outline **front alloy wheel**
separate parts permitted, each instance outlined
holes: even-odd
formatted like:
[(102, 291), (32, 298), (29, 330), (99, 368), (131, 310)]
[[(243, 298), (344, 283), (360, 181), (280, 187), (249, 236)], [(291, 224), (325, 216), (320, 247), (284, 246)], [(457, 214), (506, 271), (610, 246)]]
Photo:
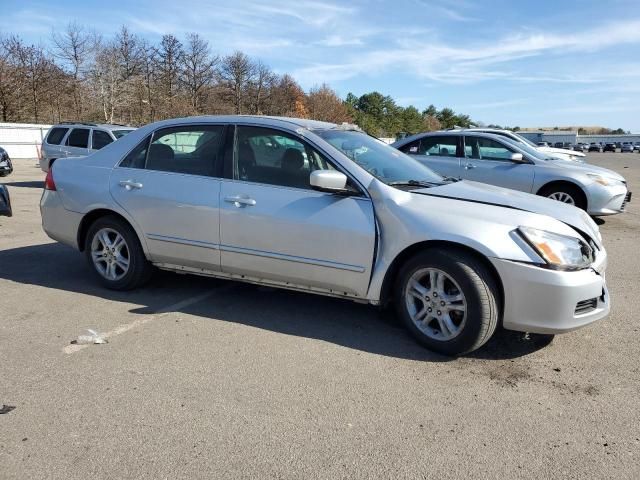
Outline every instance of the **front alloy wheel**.
[(458, 355), (470, 352), (479, 348), (492, 336), (497, 326), (500, 315), (500, 292), (493, 274), (481, 259), (465, 251), (454, 248), (450, 249), (432, 248), (421, 252), (408, 260), (401, 268), (396, 279), (394, 300), (398, 314), (407, 328), (419, 342), (431, 350), (448, 355)]

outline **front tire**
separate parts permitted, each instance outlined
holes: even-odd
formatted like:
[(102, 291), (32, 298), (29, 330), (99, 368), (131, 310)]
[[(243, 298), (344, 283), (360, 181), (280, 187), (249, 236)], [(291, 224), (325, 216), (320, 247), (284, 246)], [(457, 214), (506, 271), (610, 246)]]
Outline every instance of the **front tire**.
[(468, 253), (456, 250), (430, 249), (411, 258), (399, 271), (395, 288), (395, 301), (397, 312), (406, 327), (419, 342), (430, 350), (447, 355), (461, 355), (478, 349), (488, 341), (495, 331), (500, 316), (499, 303), (499, 290), (492, 274), (484, 264)]
[(97, 276), (100, 282), (107, 288), (114, 290), (130, 290), (141, 286), (148, 281), (151, 276), (153, 267), (146, 258), (136, 234), (130, 225), (120, 218), (113, 216), (106, 216), (97, 219), (89, 228), (85, 243), (85, 253), (92, 270)]
[(543, 188), (539, 191), (538, 195), (578, 207), (583, 210), (587, 209), (586, 199), (584, 194), (579, 187), (574, 185), (561, 183), (561, 184), (550, 185)]

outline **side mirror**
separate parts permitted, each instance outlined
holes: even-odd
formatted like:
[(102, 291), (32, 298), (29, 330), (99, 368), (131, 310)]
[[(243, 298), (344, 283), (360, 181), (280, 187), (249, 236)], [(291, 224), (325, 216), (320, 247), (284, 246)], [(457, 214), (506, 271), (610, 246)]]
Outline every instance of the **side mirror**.
[(12, 217), (12, 211), (10, 199), (8, 190), (5, 185), (0, 185), (0, 216), (5, 216)]
[(343, 173), (332, 170), (317, 170), (310, 173), (310, 184), (312, 188), (320, 191), (331, 192), (342, 192), (346, 190), (347, 177)]
[(511, 161), (515, 163), (527, 163), (524, 159), (523, 155), (520, 153), (513, 153), (510, 158)]

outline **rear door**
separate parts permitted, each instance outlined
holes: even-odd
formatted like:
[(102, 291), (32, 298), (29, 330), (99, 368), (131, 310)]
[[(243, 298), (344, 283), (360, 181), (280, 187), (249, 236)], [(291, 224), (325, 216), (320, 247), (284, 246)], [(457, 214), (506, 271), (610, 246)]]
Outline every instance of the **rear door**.
[(309, 172), (318, 169), (336, 169), (327, 159), (304, 140), (291, 133), (264, 127), (239, 125), (236, 130), (233, 153), (229, 155), (228, 179), (223, 180), (221, 191), (221, 265), (224, 272), (294, 285), (365, 296), (368, 288), (375, 246), (375, 222), (372, 201), (354, 185), (355, 196), (348, 196), (317, 191), (309, 186)]
[(466, 135), (464, 139), (464, 147), (465, 157), (462, 161), (461, 178), (527, 192), (531, 192), (533, 184), (536, 165), (529, 163), (512, 162), (511, 155), (517, 151), (509, 146), (493, 139)]
[(448, 135), (446, 136), (428, 136), (422, 138), (402, 147), (401, 151), (415, 157), (417, 160), (431, 168), (440, 174), (447, 177), (459, 178), (460, 174), (460, 159), (458, 155), (459, 150), (458, 145), (459, 141), (459, 137), (455, 135)]
[(142, 230), (153, 262), (210, 270), (220, 270), (219, 233), (220, 214), (219, 209), (220, 177), (222, 170), (222, 153), (225, 125), (186, 125), (159, 129), (134, 149), (112, 173), (110, 181), (110, 190), (114, 198), (131, 216)]
[(89, 148), (90, 128), (85, 128), (75, 127), (71, 131), (66, 137), (64, 152), (65, 156), (86, 156), (89, 152)]

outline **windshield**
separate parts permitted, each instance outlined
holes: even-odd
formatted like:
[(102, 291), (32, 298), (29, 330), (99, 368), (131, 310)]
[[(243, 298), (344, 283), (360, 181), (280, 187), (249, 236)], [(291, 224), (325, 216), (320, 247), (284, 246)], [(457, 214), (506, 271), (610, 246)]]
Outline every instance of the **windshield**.
[(314, 132), (343, 153), (350, 159), (378, 179), (387, 184), (398, 182), (413, 181), (443, 184), (444, 178), (416, 160), (394, 148), (362, 132), (336, 129), (329, 130), (318, 130)]
[(118, 139), (129, 133), (130, 133), (134, 130), (129, 129), (131, 130), (113, 130), (112, 133), (116, 139)]

